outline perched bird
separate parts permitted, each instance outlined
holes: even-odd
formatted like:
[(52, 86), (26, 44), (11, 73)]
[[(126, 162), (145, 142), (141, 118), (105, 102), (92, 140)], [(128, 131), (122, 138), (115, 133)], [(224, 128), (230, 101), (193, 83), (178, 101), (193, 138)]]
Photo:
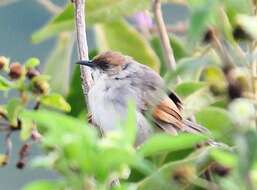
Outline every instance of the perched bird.
[[(136, 145), (140, 145), (142, 143), (154, 132), (154, 128), (151, 123), (153, 123), (159, 128), (170, 134), (176, 134), (180, 131), (192, 133), (207, 133), (208, 130), (197, 124), (183, 118), (181, 114), (182, 110), (182, 103), (178, 96), (174, 93), (169, 91), (165, 86), (164, 80), (153, 70), (147, 66), (139, 63), (130, 57), (117, 52), (107, 51), (98, 55), (89, 61), (79, 61), (78, 64), (87, 66), (92, 68), (92, 75), (94, 83), (88, 94), (88, 100), (90, 111), (91, 111), (93, 124), (99, 127), (104, 134), (116, 129), (117, 123), (124, 121), (127, 116), (128, 101), (134, 101), (136, 104), (137, 132)], [(150, 120), (148, 119), (148, 115), (151, 115)]]

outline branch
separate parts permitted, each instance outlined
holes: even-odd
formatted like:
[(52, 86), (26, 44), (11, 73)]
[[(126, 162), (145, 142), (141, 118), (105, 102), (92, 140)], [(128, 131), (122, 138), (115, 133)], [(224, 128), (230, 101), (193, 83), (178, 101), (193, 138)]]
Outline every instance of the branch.
[(176, 62), (174, 56), (173, 51), (170, 44), (169, 38), (166, 27), (164, 21), (161, 8), (161, 4), (160, 0), (153, 0), (153, 10), (155, 19), (157, 26), (158, 32), (160, 37), (164, 52), (165, 63), (166, 63), (167, 68), (174, 70), (175, 70), (176, 66)]
[[(88, 50), (86, 33), (85, 14), (85, 0), (74, 0), (71, 2), (74, 2), (75, 6), (75, 18), (76, 28), (77, 38), (78, 54), (79, 60), (87, 60), (89, 59), (88, 54)], [(83, 93), (86, 101), (87, 101), (87, 96), (88, 92), (92, 85), (93, 81), (91, 75), (91, 70), (89, 67), (80, 65), (81, 78), (82, 82)]]
[(62, 10), (61, 7), (60, 7), (56, 5), (52, 2), (49, 0), (38, 0), (36, 1), (40, 4), (52, 14), (56, 14), (60, 12)]
[(7, 162), (9, 161), (12, 150), (12, 144), (11, 137), (12, 131), (10, 131), (8, 132), (7, 133), (5, 137), (5, 154), (7, 159), (6, 160), (4, 164), (4, 165), (9, 163)]

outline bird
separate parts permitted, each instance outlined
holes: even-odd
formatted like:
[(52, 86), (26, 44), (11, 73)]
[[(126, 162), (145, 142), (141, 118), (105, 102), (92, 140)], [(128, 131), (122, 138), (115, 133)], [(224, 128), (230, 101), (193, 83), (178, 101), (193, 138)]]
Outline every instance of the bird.
[(181, 132), (186, 132), (196, 134), (207, 134), (210, 132), (206, 128), (183, 117), (182, 113), (183, 109), (183, 105), (181, 99), (173, 92), (166, 87), (165, 82), (158, 73), (149, 67), (136, 61), (131, 57), (115, 51), (106, 51), (97, 55), (91, 60), (82, 60), (77, 62), (77, 64), (91, 67), (93, 82), (94, 83), (88, 93), (88, 103), (91, 114), (92, 123), (98, 127), (103, 135), (108, 134), (108, 133), (117, 129), (117, 124), (124, 122), (127, 117), (128, 104), (132, 101), (135, 103), (136, 109), (136, 124), (137, 130), (135, 146), (139, 146), (157, 131), (163, 131), (170, 134), (175, 135), (179, 134)]

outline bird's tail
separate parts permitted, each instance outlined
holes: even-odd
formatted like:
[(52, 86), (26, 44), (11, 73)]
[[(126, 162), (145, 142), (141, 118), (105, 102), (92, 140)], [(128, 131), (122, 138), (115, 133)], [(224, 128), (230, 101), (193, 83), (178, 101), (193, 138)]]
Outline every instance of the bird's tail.
[(189, 120), (184, 120), (183, 123), (183, 131), (195, 134), (203, 134), (208, 136), (209, 138), (210, 139), (206, 142), (211, 146), (216, 147), (220, 147), (229, 149), (231, 148), (227, 145), (223, 143), (215, 141), (212, 136), (210, 131), (206, 128), (200, 125)]
[(195, 134), (204, 134), (209, 135), (211, 134), (209, 130), (206, 128), (200, 125), (189, 120), (185, 120), (183, 121), (183, 125), (182, 129), (183, 131)]

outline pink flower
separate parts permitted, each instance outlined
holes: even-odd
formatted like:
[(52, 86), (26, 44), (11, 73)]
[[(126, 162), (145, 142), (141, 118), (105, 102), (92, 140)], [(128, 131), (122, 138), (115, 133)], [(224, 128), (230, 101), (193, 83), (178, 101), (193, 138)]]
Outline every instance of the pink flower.
[(134, 14), (133, 18), (135, 22), (136, 25), (140, 28), (152, 28), (153, 26), (153, 21), (148, 12), (144, 11), (145, 12), (139, 12), (135, 14)]

